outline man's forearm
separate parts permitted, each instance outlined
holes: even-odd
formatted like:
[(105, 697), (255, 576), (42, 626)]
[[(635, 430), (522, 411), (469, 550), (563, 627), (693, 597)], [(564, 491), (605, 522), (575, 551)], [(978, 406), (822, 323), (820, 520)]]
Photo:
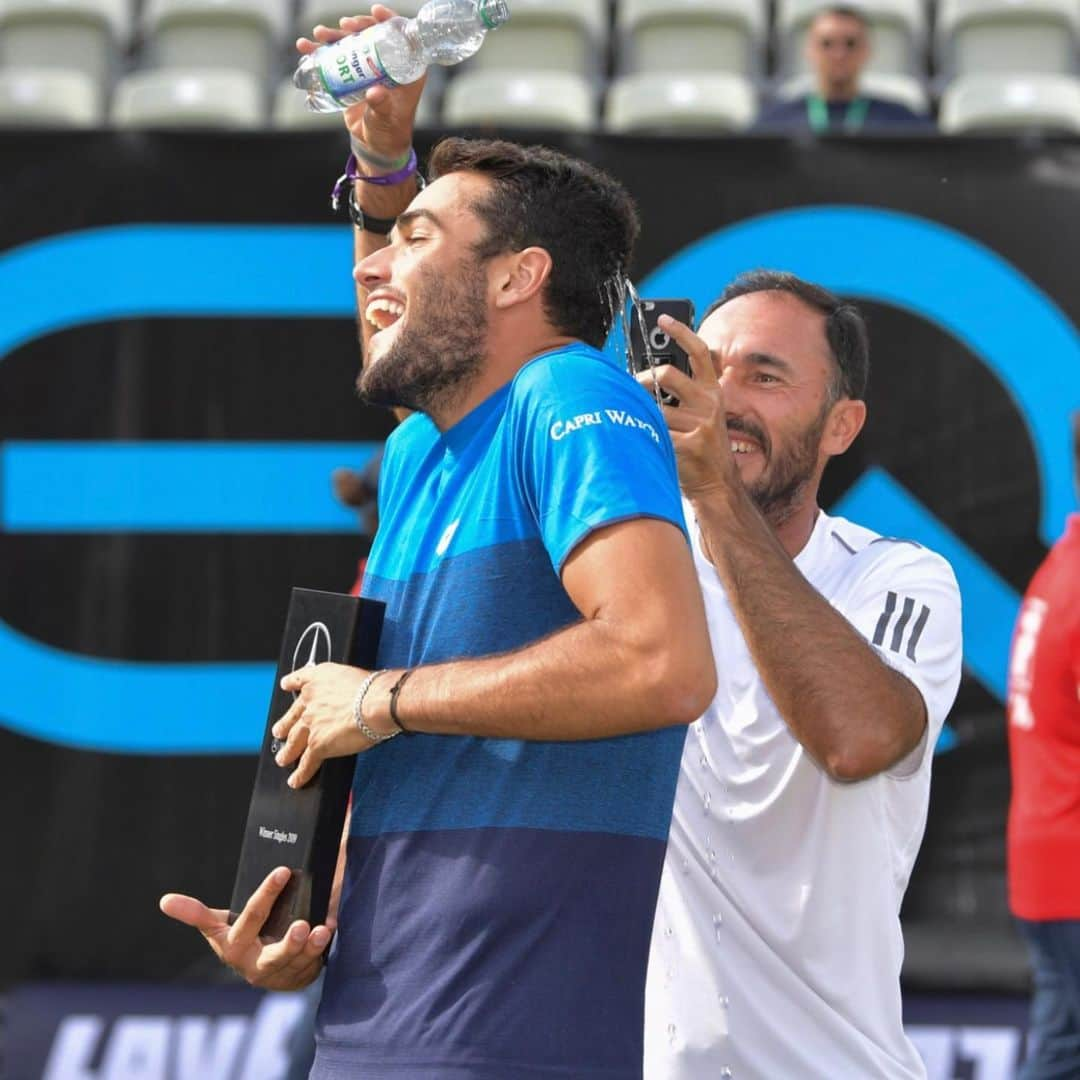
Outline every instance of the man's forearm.
[[(704, 712), (711, 697), (713, 682), (702, 678), (701, 658), (658, 655), (643, 644), (635, 647), (601, 619), (591, 619), (573, 625), (523, 649), (499, 656), (418, 667), (401, 692), (397, 711), (405, 728), (419, 732), (539, 740), (577, 740), (609, 737), (691, 722)], [(382, 678), (384, 697), (397, 675)]]
[(916, 687), (885, 664), (852, 625), (808, 583), (750, 501), (741, 491), (695, 502), (695, 509), (705, 549), (723, 584), (758, 671), (770, 696), (794, 735), (834, 779), (860, 780), (892, 766), (915, 746), (925, 723), (925, 708)]

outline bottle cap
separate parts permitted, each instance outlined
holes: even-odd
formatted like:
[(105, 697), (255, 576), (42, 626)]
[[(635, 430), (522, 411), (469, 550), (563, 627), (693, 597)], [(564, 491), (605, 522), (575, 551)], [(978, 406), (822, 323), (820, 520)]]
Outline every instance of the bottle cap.
[(495, 29), (507, 22), (510, 17), (509, 5), (506, 0), (479, 0), (477, 11), (486, 29)]

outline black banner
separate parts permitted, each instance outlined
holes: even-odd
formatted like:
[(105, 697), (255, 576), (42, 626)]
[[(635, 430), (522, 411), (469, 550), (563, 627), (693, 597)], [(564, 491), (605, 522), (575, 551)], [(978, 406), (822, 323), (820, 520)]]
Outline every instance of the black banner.
[[(369, 541), (329, 493), (330, 468), (361, 465), (391, 428), (387, 416), (357, 403), (352, 387), (358, 365), (348, 225), (328, 216), (327, 191), (341, 167), (342, 139), (333, 135), (99, 134), (4, 136), (0, 230), (0, 538), (0, 751), (8, 926), (18, 926), (0, 973), (4, 984), (32, 979), (165, 979), (213, 976), (202, 941), (157, 914), (157, 896), (172, 889), (227, 902), (289, 588), (347, 589)], [(764, 265), (793, 270), (863, 301), (870, 317), (873, 359), (867, 432), (826, 477), (825, 505), (879, 530), (919, 538), (952, 560), (964, 594), (966, 679), (938, 754), (928, 833), (905, 908), (909, 986), (953, 988), (1021, 986), (1025, 968), (1004, 912), (1003, 827), (1008, 791), (1002, 704), (1007, 647), (1018, 596), (1073, 504), (1065, 417), (1080, 405), (1080, 300), (1071, 286), (1072, 254), (1080, 248), (1080, 143), (1065, 141), (588, 139), (566, 136), (548, 140), (615, 173), (639, 200), (644, 226), (634, 279), (653, 295), (693, 296), (700, 312), (735, 271)]]
[[(2, 1063), (5, 1080), (109, 1080), (116, 1078), (147, 1080), (282, 1080), (287, 1076), (294, 1033), (302, 1032), (306, 1002), (303, 994), (257, 992), (246, 986), (202, 988), (144, 985), (53, 985), (20, 986), (7, 1002), (8, 1041)], [(918, 996), (905, 1002), (905, 1028), (927, 1066), (928, 1080), (953, 1080), (957, 1077), (1011, 1078), (1024, 1054), (1027, 1002), (1011, 997)]]

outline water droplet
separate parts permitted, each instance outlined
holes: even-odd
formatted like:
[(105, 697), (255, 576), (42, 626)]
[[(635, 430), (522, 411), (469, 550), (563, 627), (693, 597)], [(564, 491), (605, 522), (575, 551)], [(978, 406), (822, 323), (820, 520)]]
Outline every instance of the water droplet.
[(669, 1023), (667, 1030), (668, 1041), (670, 1045), (674, 1046), (677, 1036), (677, 1031), (676, 1027), (673, 1023)]
[(673, 935), (673, 928), (669, 925), (665, 925), (663, 933), (665, 938), (670, 939)]
[(720, 877), (718, 867), (714, 862), (710, 871), (710, 876), (713, 881), (719, 883)]
[(684, 875), (688, 875), (690, 871), (690, 867), (689, 862), (687, 858), (683, 857), (681, 861), (681, 870)]
[(706, 791), (704, 798), (704, 812), (707, 817), (710, 814), (711, 802), (712, 801), (710, 792)]
[(718, 913), (713, 918), (713, 924), (715, 933), (718, 941), (722, 940), (721, 930), (723, 923), (723, 919), (722, 914)]
[(730, 1004), (730, 1000), (728, 996), (721, 994), (719, 998), (719, 1002), (722, 1009), (728, 1009)]
[(702, 768), (707, 769), (708, 767), (708, 763), (706, 755), (703, 752), (700, 756), (700, 764)]
[(733, 1076), (733, 1070), (728, 1066), (724, 1066), (720, 1071), (719, 1076), (725, 1080), (730, 1080)]
[(665, 988), (669, 987), (673, 984), (675, 971), (673, 967), (669, 965), (665, 970)]

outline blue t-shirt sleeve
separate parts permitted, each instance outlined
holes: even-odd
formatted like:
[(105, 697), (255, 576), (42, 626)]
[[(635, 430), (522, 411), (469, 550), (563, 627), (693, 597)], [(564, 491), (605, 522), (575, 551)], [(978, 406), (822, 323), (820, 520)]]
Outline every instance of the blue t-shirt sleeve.
[(573, 549), (598, 528), (633, 518), (652, 517), (670, 521), (686, 534), (673, 449), (659, 409), (634, 380), (594, 351), (572, 351), (538, 359), (523, 372), (515, 389), (515, 419), (523, 425), (519, 477), (553, 566), (558, 573)]

